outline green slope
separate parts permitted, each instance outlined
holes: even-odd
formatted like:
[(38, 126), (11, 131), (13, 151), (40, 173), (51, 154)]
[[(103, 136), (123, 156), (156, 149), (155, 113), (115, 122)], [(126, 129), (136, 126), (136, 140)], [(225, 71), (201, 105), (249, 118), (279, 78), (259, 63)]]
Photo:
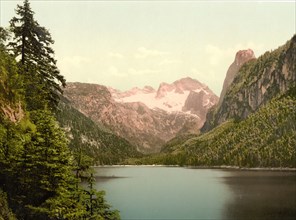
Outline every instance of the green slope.
[(193, 165), (228, 165), (250, 167), (296, 167), (296, 102), (295, 89), (293, 87), (294, 95), (288, 94), (273, 100), (265, 106), (260, 109), (255, 113), (250, 115), (247, 119), (238, 123), (231, 121), (226, 122), (209, 132), (196, 138), (187, 141), (181, 147), (188, 157), (188, 164)]
[(119, 164), (125, 159), (131, 157), (138, 157), (142, 155), (137, 151), (135, 147), (131, 145), (128, 141), (110, 132), (106, 129), (98, 125), (90, 119), (74, 108), (68, 104), (67, 100), (63, 98), (63, 102), (60, 103), (60, 110), (56, 114), (58, 120), (60, 124), (66, 132), (70, 142), (69, 147), (74, 151), (80, 151), (80, 149), (90, 157), (94, 158), (96, 164)]
[(162, 154), (150, 156), (140, 160), (136, 163), (149, 164), (185, 165), (202, 166), (219, 166), (223, 165), (245, 167), (296, 167), (296, 88), (292, 88), (288, 93), (279, 97), (275, 98), (266, 105), (240, 122), (228, 121), (220, 125), (209, 132), (185, 141), (181, 138), (179, 142), (175, 140), (174, 145), (169, 145)]

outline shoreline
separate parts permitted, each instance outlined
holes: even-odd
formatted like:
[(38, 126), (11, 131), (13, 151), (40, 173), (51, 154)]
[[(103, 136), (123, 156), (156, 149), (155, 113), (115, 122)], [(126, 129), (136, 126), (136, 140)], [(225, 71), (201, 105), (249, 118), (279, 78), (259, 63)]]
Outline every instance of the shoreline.
[(92, 168), (114, 168), (119, 167), (117, 168), (132, 167), (177, 167), (191, 169), (219, 169), (243, 171), (283, 171), (296, 172), (296, 168), (282, 167), (248, 167), (228, 166), (224, 166), (226, 165), (218, 166), (189, 166), (169, 165), (159, 165), (154, 164), (150, 165), (100, 165), (92, 166)]

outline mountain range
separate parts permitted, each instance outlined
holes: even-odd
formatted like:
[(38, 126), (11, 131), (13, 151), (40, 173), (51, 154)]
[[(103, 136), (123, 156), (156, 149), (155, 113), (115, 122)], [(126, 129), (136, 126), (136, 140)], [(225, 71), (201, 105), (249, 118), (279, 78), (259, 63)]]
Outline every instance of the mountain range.
[(126, 139), (141, 152), (148, 153), (159, 152), (163, 144), (177, 135), (191, 133), (197, 133), (203, 124), (208, 110), (210, 108), (218, 102), (218, 97), (205, 85), (196, 80), (187, 77), (176, 81), (170, 84), (166, 83), (161, 83), (157, 91), (150, 86), (146, 86), (142, 89), (136, 88), (123, 92), (101, 85), (81, 83), (68, 83), (63, 95), (68, 99), (72, 106), (91, 119), (98, 124), (108, 129), (117, 135)]

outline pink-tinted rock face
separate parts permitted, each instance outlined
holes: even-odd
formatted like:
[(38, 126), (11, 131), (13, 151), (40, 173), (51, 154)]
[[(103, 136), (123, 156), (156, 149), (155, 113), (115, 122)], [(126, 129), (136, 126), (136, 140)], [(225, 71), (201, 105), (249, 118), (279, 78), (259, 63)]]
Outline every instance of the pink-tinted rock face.
[(239, 50), (236, 54), (235, 59), (235, 63), (236, 65), (241, 67), (244, 63), (250, 60), (255, 58), (255, 56), (253, 50), (249, 49), (245, 50)]
[(222, 90), (220, 95), (219, 104), (220, 105), (230, 84), (232, 83), (235, 76), (244, 63), (248, 62), (249, 60), (256, 59), (254, 54), (253, 50), (249, 49), (245, 50), (239, 50), (236, 54), (234, 62), (231, 64), (228, 70), (224, 81)]
[(148, 85), (143, 88), (134, 88), (128, 91), (122, 92), (115, 89), (99, 85), (80, 83), (69, 83), (64, 92), (65, 96), (71, 101), (72, 105), (94, 121), (107, 127), (116, 134), (127, 139), (138, 148), (141, 152), (157, 152), (164, 143), (182, 132), (187, 133), (198, 132), (198, 130), (204, 123), (207, 110), (218, 102), (218, 97), (205, 85), (191, 78), (183, 78), (171, 84), (165, 83), (161, 83), (157, 91)]

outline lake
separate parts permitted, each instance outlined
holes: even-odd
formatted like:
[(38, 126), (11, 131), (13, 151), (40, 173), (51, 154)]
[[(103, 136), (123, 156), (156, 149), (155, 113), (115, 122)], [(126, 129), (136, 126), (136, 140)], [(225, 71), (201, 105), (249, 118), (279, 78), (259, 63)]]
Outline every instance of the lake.
[(106, 191), (106, 198), (113, 208), (119, 210), (122, 219), (139, 219), (151, 220), (156, 219), (160, 220), (165, 219), (175, 220), (190, 219), (218, 219), (248, 219), (252, 220), (289, 219), (294, 219), (296, 215), (296, 172), (264, 171), (250, 171), (234, 170), (212, 169), (195, 169), (176, 167), (155, 167), (135, 166), (133, 167), (101, 167), (95, 168), (96, 184), (96, 189)]

